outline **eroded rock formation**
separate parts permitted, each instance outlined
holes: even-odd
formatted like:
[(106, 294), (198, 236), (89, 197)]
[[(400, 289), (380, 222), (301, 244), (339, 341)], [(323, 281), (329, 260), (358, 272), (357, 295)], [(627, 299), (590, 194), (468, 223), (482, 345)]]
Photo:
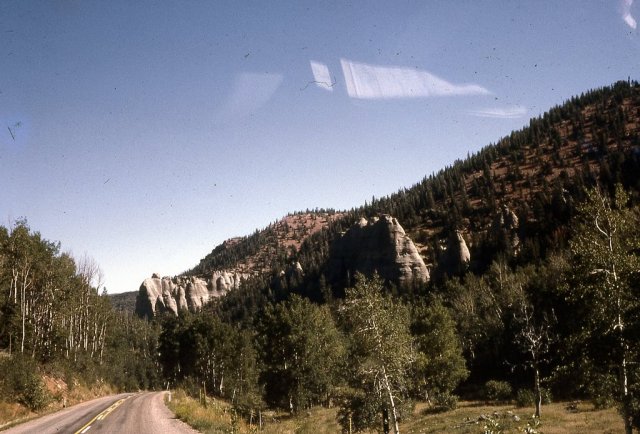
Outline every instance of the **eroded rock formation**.
[(237, 289), (241, 283), (249, 275), (234, 272), (216, 271), (207, 279), (190, 276), (168, 277), (161, 277), (154, 273), (151, 277), (144, 280), (140, 287), (136, 300), (135, 313), (141, 317), (152, 318), (160, 313), (167, 312), (177, 315), (183, 308), (192, 312), (197, 312), (210, 300), (221, 296), (232, 290)]
[(334, 281), (344, 281), (346, 276), (353, 276), (357, 271), (367, 275), (372, 275), (375, 271), (383, 278), (401, 285), (417, 282), (423, 283), (429, 281), (429, 272), (416, 247), (397, 220), (389, 215), (384, 215), (369, 221), (363, 217), (356, 223), (340, 238), (334, 242), (331, 250), (329, 262), (329, 280)]
[(516, 214), (505, 205), (504, 205), (494, 217), (491, 228), (492, 234), (498, 245), (503, 245), (511, 252), (516, 255), (517, 255), (520, 249), (520, 239), (518, 234), (519, 230), (519, 220)]
[(471, 257), (469, 249), (463, 236), (461, 231), (457, 230), (450, 234), (447, 246), (447, 251), (449, 256), (449, 260), (452, 266), (456, 268), (466, 266), (470, 261)]

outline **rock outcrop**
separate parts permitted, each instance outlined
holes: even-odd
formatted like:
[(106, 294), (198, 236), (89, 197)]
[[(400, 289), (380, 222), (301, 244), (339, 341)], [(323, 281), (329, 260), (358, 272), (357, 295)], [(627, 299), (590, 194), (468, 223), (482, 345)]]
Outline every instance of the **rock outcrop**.
[(457, 268), (466, 266), (470, 262), (471, 258), (470, 252), (461, 231), (457, 230), (450, 234), (447, 245), (447, 250), (450, 262), (452, 266)]
[(180, 311), (185, 309), (191, 312), (198, 312), (204, 304), (213, 299), (224, 295), (228, 292), (238, 288), (242, 282), (248, 275), (240, 273), (221, 271), (215, 271), (208, 280), (192, 276), (162, 277), (154, 273), (151, 277), (144, 280), (137, 294), (135, 311), (138, 316), (150, 318), (167, 311), (177, 316)]
[(211, 278), (209, 280), (212, 288), (219, 292), (225, 293), (232, 290), (240, 288), (241, 281), (247, 278), (249, 274), (235, 272), (219, 271), (215, 271), (211, 274)]
[(379, 218), (374, 218), (370, 221), (364, 218), (355, 223), (343, 236), (336, 240), (332, 246), (329, 261), (329, 280), (335, 282), (340, 281), (344, 282), (347, 276), (353, 276), (357, 271), (367, 275), (371, 275), (376, 271), (382, 278), (401, 285), (411, 284), (413, 282), (426, 283), (429, 279), (429, 273), (424, 261), (413, 242), (396, 219), (388, 215), (384, 215)]
[(499, 246), (504, 246), (511, 252), (516, 255), (517, 255), (520, 249), (520, 239), (518, 234), (519, 230), (519, 220), (516, 214), (505, 205), (501, 209), (494, 217), (491, 229), (492, 235)]

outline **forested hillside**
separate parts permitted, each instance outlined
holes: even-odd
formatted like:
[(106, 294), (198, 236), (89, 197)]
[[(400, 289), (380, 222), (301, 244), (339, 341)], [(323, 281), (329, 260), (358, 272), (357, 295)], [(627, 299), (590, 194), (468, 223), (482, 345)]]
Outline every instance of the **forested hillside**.
[(153, 387), (158, 384), (160, 379), (156, 371), (157, 326), (143, 321), (129, 313), (116, 312), (105, 293), (101, 293), (102, 277), (99, 266), (89, 257), (74, 258), (67, 253), (62, 253), (60, 243), (47, 240), (38, 232), (31, 229), (26, 220), (18, 220), (9, 228), (0, 227), (0, 373), (0, 408), (4, 401), (17, 402), (32, 410), (38, 410), (48, 405), (59, 406), (74, 400), (74, 388), (113, 388), (125, 390)]
[[(251, 271), (253, 276), (197, 313), (163, 314), (148, 322), (115, 311), (100, 290), (97, 268), (90, 260), (75, 260), (20, 221), (0, 231), (0, 361), (9, 374), (1, 381), (3, 396), (15, 396), (26, 405), (34, 405), (20, 372), (30, 372), (29, 385), (37, 383), (37, 374), (46, 371), (83, 378), (87, 383), (101, 379), (123, 388), (148, 387), (162, 383), (230, 400), (237, 413), (251, 420), (258, 411), (277, 408), (298, 414), (313, 406), (337, 406), (340, 425), (353, 431), (397, 425), (411, 416), (415, 401), (427, 401), (430, 412), (452, 409), (459, 398), (533, 403), (544, 422), (543, 403), (551, 399), (591, 400), (597, 407), (618, 406), (628, 432), (640, 425), (640, 297), (640, 84), (620, 82), (576, 97), (531, 121), (529, 126), (399, 192), (345, 212), (321, 211), (295, 214), (248, 237), (230, 240), (217, 248), (185, 275), (205, 276), (218, 269)], [(337, 275), (331, 267), (340, 238), (363, 217), (374, 221), (384, 213), (399, 221), (394, 233), (411, 237), (431, 270), (421, 281), (397, 281), (345, 266)]]
[[(298, 251), (272, 258), (272, 273), (259, 276), (211, 306), (201, 317), (209, 316), (253, 333), (258, 384), (264, 386), (263, 405), (284, 407), (294, 412), (333, 399), (341, 403), (344, 424), (349, 419), (356, 427), (375, 426), (380, 419), (375, 415), (408, 412), (399, 404), (426, 397), (435, 408), (447, 408), (455, 404), (454, 392), (467, 398), (508, 399), (517, 395), (541, 403), (543, 399), (591, 399), (598, 407), (618, 404), (628, 427), (637, 423), (635, 413), (638, 312), (638, 205), (640, 185), (640, 88), (637, 83), (619, 82), (612, 86), (588, 92), (530, 121), (529, 126), (397, 193), (353, 209), (303, 241)], [(396, 217), (417, 244), (432, 270), (429, 284), (399, 286), (397, 282), (372, 280), (352, 274), (348, 280), (330, 281), (327, 263), (336, 240), (360, 217), (374, 218), (383, 213)], [(341, 338), (326, 341), (341, 344), (324, 355), (315, 353), (318, 330), (331, 331), (334, 323)], [(372, 330), (380, 326), (380, 342), (362, 342), (358, 329)], [(292, 260), (300, 263), (305, 276), (280, 273)], [(204, 370), (191, 372), (190, 378), (218, 381)], [(397, 357), (386, 362), (376, 356), (383, 348)], [(368, 305), (368, 314), (358, 321), (357, 305)], [(194, 344), (178, 345), (180, 339), (173, 334), (170, 341), (181, 348), (179, 355)], [(464, 244), (469, 256), (455, 254), (456, 241)], [(393, 379), (379, 383), (381, 372), (393, 370)], [(370, 321), (378, 308), (381, 312), (375, 326)], [(237, 390), (222, 391), (222, 396), (237, 396)], [(188, 319), (183, 319), (186, 334), (191, 327)], [(304, 319), (318, 316), (319, 324)], [(369, 363), (383, 363), (379, 371)], [(380, 290), (388, 295), (374, 300)], [(168, 338), (166, 326), (160, 341)]]
[(284, 262), (298, 251), (302, 243), (310, 236), (325, 228), (332, 222), (341, 218), (343, 213), (337, 213), (333, 210), (318, 209), (313, 211), (308, 211), (291, 214), (261, 230), (257, 230), (250, 236), (234, 238), (228, 240), (218, 246), (195, 267), (185, 274), (205, 275), (211, 271), (224, 269), (247, 273), (261, 273), (271, 271), (273, 263)]
[[(424, 179), (415, 185), (345, 212), (298, 213), (306, 219), (317, 222), (314, 230), (283, 230), (289, 227), (288, 218), (248, 237), (232, 239), (220, 245), (187, 274), (204, 275), (215, 269), (252, 269), (256, 271), (282, 270), (292, 260), (298, 260), (305, 271), (319, 272), (325, 263), (333, 240), (359, 218), (388, 214), (396, 217), (414, 241), (438, 278), (455, 269), (446, 257), (447, 242), (455, 230), (461, 231), (471, 251), (470, 269), (477, 273), (483, 272), (498, 254), (518, 254), (520, 264), (538, 260), (547, 256), (547, 250), (567, 246), (567, 224), (575, 211), (575, 204), (584, 199), (586, 188), (595, 186), (597, 181), (611, 190), (615, 183), (621, 182), (629, 189), (636, 191), (640, 188), (639, 171), (640, 143), (638, 136), (640, 125), (640, 92), (635, 82), (619, 82), (612, 86), (594, 90), (573, 98), (530, 121), (529, 126), (506, 137)], [(517, 217), (515, 226), (504, 222), (504, 209)], [(286, 242), (297, 238), (298, 243)]]

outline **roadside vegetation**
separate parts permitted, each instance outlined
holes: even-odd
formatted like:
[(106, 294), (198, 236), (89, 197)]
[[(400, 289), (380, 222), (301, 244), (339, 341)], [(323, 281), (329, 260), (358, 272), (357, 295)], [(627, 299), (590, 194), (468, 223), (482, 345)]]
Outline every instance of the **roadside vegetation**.
[(342, 431), (336, 419), (336, 409), (316, 407), (304, 413), (304, 415), (294, 416), (286, 412), (270, 410), (254, 414), (249, 420), (243, 417), (235, 411), (232, 405), (225, 401), (208, 397), (206, 405), (202, 399), (192, 398), (183, 391), (180, 389), (172, 394), (171, 402), (165, 397), (165, 402), (178, 418), (201, 432), (209, 434), (235, 433), (239, 434), (261, 432), (267, 434), (305, 433), (314, 434), (331, 434)]
[(10, 228), (0, 227), (0, 373), (0, 424), (16, 419), (55, 410), (82, 401), (118, 391), (131, 391), (156, 387), (161, 383), (155, 366), (158, 326), (135, 317), (130, 313), (117, 312), (112, 309), (102, 283), (101, 270), (89, 256), (74, 258), (71, 254), (62, 252), (60, 244), (43, 238), (40, 233), (31, 229), (25, 219), (18, 219)]
[[(545, 405), (545, 421), (538, 421), (533, 415), (536, 408), (532, 405), (525, 407), (509, 404), (490, 403), (482, 401), (460, 401), (456, 409), (447, 411), (438, 411), (433, 405), (425, 403), (417, 403), (413, 415), (400, 424), (400, 431), (408, 433), (457, 433), (461, 434), (496, 433), (521, 433), (570, 434), (580, 432), (611, 434), (623, 432), (624, 426), (616, 410), (612, 408), (604, 409), (597, 409), (589, 402), (572, 401)], [(315, 407), (295, 417), (285, 412), (265, 411), (262, 415), (262, 426), (256, 414), (252, 424), (235, 414), (231, 405), (224, 401), (208, 398), (206, 406), (202, 400), (189, 397), (182, 389), (172, 393), (171, 401), (166, 400), (167, 404), (177, 417), (203, 433), (252, 433), (257, 432), (287, 434), (325, 434), (348, 431), (343, 429), (337, 422), (338, 408)], [(375, 429), (365, 432), (379, 432)]]

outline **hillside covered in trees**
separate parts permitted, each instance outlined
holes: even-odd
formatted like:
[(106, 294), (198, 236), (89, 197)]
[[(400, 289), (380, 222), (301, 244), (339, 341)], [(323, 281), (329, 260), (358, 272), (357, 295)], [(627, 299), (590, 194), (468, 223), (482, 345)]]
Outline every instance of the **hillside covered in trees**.
[[(219, 245), (183, 277), (205, 277), (218, 269), (250, 271), (253, 275), (238, 288), (204, 306), (199, 313), (163, 314), (148, 322), (114, 310), (99, 290), (96, 267), (89, 261), (73, 259), (22, 221), (0, 231), (0, 347), (2, 364), (13, 373), (1, 381), (3, 396), (15, 396), (28, 406), (31, 398), (20, 395), (26, 388), (17, 366), (27, 366), (35, 385), (38, 372), (82, 373), (87, 382), (102, 379), (122, 388), (180, 386), (196, 395), (201, 391), (231, 401), (238, 413), (248, 418), (267, 408), (280, 408), (296, 414), (316, 405), (337, 406), (340, 424), (355, 431), (380, 427), (397, 430), (401, 420), (411, 417), (414, 402), (428, 400), (432, 412), (454, 408), (458, 399), (521, 400), (536, 404), (536, 412), (544, 419), (544, 399), (587, 399), (599, 407), (618, 405), (627, 431), (640, 426), (640, 334), (640, 206), (640, 84), (622, 81), (578, 96), (530, 121), (530, 125), (392, 195), (344, 212), (322, 211), (295, 214), (252, 235)], [(373, 221), (387, 214), (398, 220), (429, 268), (428, 279), (402, 282), (347, 264), (336, 273), (332, 261), (344, 235), (363, 218)], [(301, 272), (288, 271), (297, 263)]]
[(74, 391), (79, 388), (99, 389), (89, 395), (112, 388), (126, 390), (154, 387), (160, 380), (156, 367), (158, 326), (139, 319), (131, 314), (114, 310), (107, 295), (102, 291), (102, 275), (98, 264), (88, 256), (77, 258), (62, 252), (60, 243), (47, 240), (38, 232), (31, 229), (25, 219), (16, 221), (10, 228), (0, 227), (0, 372), (0, 408), (5, 401), (19, 403), (27, 409), (37, 411), (48, 406), (59, 407), (87, 395)]
[[(257, 342), (266, 341), (272, 346), (258, 347), (258, 354), (274, 351), (282, 355), (276, 375), (257, 357), (266, 403), (296, 410), (322, 401), (327, 394), (341, 400), (346, 415), (362, 417), (361, 426), (376, 425), (375, 409), (391, 412), (393, 395), (401, 400), (427, 398), (436, 406), (451, 406), (453, 392), (468, 398), (486, 396), (487, 383), (505, 384), (512, 390), (530, 391), (560, 399), (591, 399), (599, 406), (619, 404), (628, 428), (633, 424), (635, 362), (637, 358), (637, 335), (638, 247), (637, 217), (640, 186), (640, 88), (637, 83), (619, 82), (612, 86), (588, 92), (530, 121), (530, 125), (406, 189), (351, 210), (304, 240), (298, 251), (272, 258), (271, 273), (264, 273), (206, 309), (216, 318), (257, 334)], [(344, 353), (368, 361), (370, 356), (355, 356), (352, 316), (341, 316), (350, 302), (351, 288), (383, 286), (388, 297), (386, 312), (398, 325), (407, 314), (406, 330), (411, 335), (413, 352), (394, 376), (407, 383), (371, 384), (372, 390), (362, 390), (363, 379), (356, 372), (338, 369), (348, 379), (360, 379), (355, 383), (334, 378), (335, 393), (315, 392), (303, 382), (309, 378), (327, 378), (295, 361), (303, 348), (275, 349), (277, 326), (261, 328), (262, 316), (274, 306), (283, 310), (294, 300), (330, 309), (333, 321), (346, 336)], [(330, 280), (330, 258), (336, 242), (360, 217), (373, 218), (387, 213), (397, 218), (431, 267), (428, 284), (404, 285), (391, 281), (358, 280), (355, 269), (346, 279)], [(267, 382), (270, 375), (283, 379), (283, 366), (293, 378), (288, 388)], [(301, 264), (305, 276), (282, 273), (292, 261)], [(292, 325), (283, 320), (289, 345), (299, 341)], [(380, 401), (374, 405), (365, 399), (375, 389)], [(600, 244), (612, 245), (610, 252), (592, 252)], [(461, 238), (469, 254), (461, 257), (459, 247)], [(369, 416), (362, 414), (366, 405), (372, 405)], [(615, 254), (624, 265), (612, 264)], [(598, 317), (591, 309), (607, 311)], [(394, 349), (402, 359), (400, 343)], [(619, 321), (606, 323), (609, 316)]]
[(640, 147), (638, 132), (640, 128), (640, 95), (636, 83), (619, 82), (614, 85), (574, 97), (537, 118), (531, 119), (528, 127), (512, 133), (472, 155), (426, 177), (415, 185), (345, 212), (319, 210), (293, 214), (249, 236), (231, 239), (217, 247), (185, 275), (205, 276), (213, 270), (230, 269), (262, 274), (284, 270), (293, 261), (299, 261), (312, 282), (328, 272), (325, 268), (332, 243), (361, 217), (374, 218), (385, 213), (395, 217), (419, 248), (436, 280), (463, 271), (447, 251), (456, 232), (460, 232), (470, 251), (470, 262), (463, 268), (481, 274), (498, 255), (515, 255), (522, 264), (545, 258), (550, 250), (566, 247), (569, 236), (567, 224), (575, 212), (576, 204), (584, 199), (586, 189), (600, 183), (610, 189), (616, 182), (635, 192), (640, 186), (638, 178)]

